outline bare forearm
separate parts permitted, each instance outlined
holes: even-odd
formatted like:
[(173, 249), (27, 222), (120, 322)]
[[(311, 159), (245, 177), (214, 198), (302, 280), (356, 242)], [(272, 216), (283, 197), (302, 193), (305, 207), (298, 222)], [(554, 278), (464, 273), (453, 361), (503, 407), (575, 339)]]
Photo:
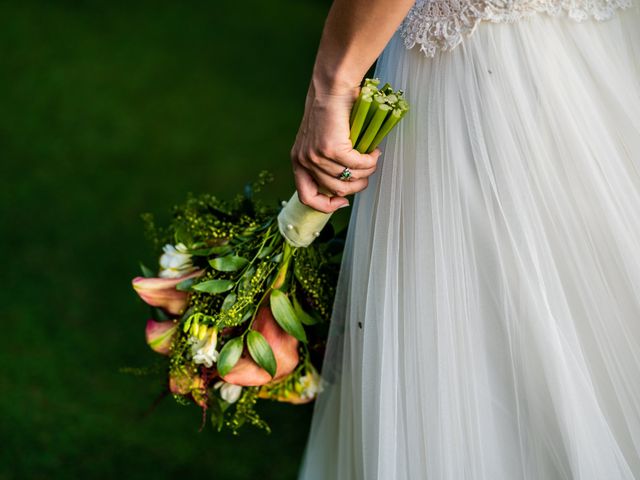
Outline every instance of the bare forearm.
[[(349, 117), (352, 106), (357, 97), (361, 80), (387, 44), (413, 4), (414, 0), (334, 0), (324, 27), (305, 104), (305, 111), (291, 153), (291, 157), (298, 196), (303, 203), (321, 212), (330, 213), (348, 204), (347, 196), (363, 190), (368, 184), (368, 178), (374, 173), (380, 150), (376, 149), (369, 154), (360, 154), (353, 146), (350, 137)], [(338, 178), (345, 168), (349, 168), (351, 172), (350, 180), (346, 183)]]
[(415, 0), (334, 0), (325, 23), (313, 71), (312, 86), (318, 93), (337, 93), (352, 90), (359, 85), (362, 78), (380, 54), (413, 4)]

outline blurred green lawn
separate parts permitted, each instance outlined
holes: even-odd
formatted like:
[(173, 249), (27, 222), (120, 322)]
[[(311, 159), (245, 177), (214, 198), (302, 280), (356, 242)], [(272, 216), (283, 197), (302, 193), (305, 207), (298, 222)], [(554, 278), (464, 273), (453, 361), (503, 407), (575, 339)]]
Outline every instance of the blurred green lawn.
[(264, 195), (273, 201), (286, 198), (294, 190), (288, 155), (298, 126), (317, 43), (329, 3), (323, 0), (217, 1), (42, 1), (0, 1), (0, 189), (3, 263), (0, 300), (3, 331), (0, 352), (0, 479), (117, 478), (295, 479), (309, 424), (311, 408), (269, 404), (261, 410), (274, 429), (271, 435), (248, 429), (239, 437), (206, 429), (199, 434), (200, 410), (165, 399), (151, 415), (143, 415), (162, 388), (163, 376), (135, 377), (118, 372), (122, 366), (152, 366), (158, 357), (145, 345), (143, 333), (147, 310), (130, 288), (130, 279), (137, 274), (138, 259), (152, 265), (156, 259), (145, 239), (139, 214), (148, 210), (163, 215), (189, 192), (214, 192), (224, 197), (236, 193), (263, 168), (271, 169), (277, 180)]

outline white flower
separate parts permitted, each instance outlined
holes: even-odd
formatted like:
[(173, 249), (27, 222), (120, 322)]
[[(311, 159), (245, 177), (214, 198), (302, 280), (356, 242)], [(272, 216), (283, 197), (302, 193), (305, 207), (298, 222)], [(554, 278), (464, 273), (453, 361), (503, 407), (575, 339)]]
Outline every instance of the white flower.
[(214, 389), (220, 389), (220, 394), (223, 400), (229, 403), (235, 403), (240, 397), (242, 390), (242, 386), (229, 383), (223, 381), (219, 381), (214, 385)]
[(315, 369), (311, 369), (307, 374), (300, 377), (299, 382), (300, 380), (301, 391), (300, 396), (303, 398), (310, 399), (315, 398), (317, 394), (323, 390), (322, 379), (318, 373)]
[(158, 275), (162, 278), (175, 278), (183, 276), (196, 270), (192, 262), (192, 256), (185, 252), (189, 249), (183, 244), (179, 242), (176, 246), (166, 244), (163, 248), (164, 253), (160, 258), (160, 265), (161, 269)]
[(206, 368), (211, 368), (218, 358), (219, 353), (216, 349), (217, 341), (217, 328), (213, 327), (209, 327), (202, 340), (195, 337), (190, 338), (192, 358), (193, 362), (197, 364), (203, 364)]

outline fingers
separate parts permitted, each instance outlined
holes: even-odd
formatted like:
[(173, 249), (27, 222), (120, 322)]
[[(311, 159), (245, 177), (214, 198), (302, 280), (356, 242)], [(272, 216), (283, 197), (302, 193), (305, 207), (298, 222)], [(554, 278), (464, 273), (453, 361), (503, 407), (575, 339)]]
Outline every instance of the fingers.
[(318, 185), (308, 171), (303, 168), (299, 167), (294, 170), (295, 182), (299, 197), (301, 202), (321, 212), (327, 213), (331, 213), (341, 207), (349, 205), (348, 200), (339, 196), (335, 197), (330, 197), (318, 192)]
[(328, 158), (332, 159), (337, 163), (345, 167), (348, 167), (353, 170), (358, 169), (367, 170), (375, 167), (377, 163), (378, 159), (381, 154), (380, 150), (376, 148), (374, 151), (369, 154), (360, 154), (357, 150), (353, 149), (335, 152), (333, 155), (328, 156)]
[[(318, 185), (332, 192), (339, 196), (343, 196), (355, 193), (365, 188), (367, 184), (366, 179), (374, 173), (377, 167), (377, 162), (381, 153), (378, 148), (370, 154), (361, 154), (355, 150), (347, 151), (340, 154), (335, 154), (335, 158), (324, 156), (318, 153), (312, 153), (305, 155), (298, 154), (292, 157), (293, 161), (306, 169), (311, 175)], [(352, 173), (349, 182), (337, 179), (347, 166)], [(355, 165), (363, 166), (364, 168), (353, 167)], [(329, 151), (323, 155), (329, 155)]]
[(335, 195), (342, 197), (349, 195), (354, 194), (363, 190), (368, 186), (368, 178), (363, 178), (357, 179), (353, 178), (347, 181), (338, 179), (321, 171), (311, 171), (307, 173), (310, 173), (314, 179), (317, 185), (323, 187), (330, 192)]
[[(319, 166), (312, 163), (308, 163), (307, 169), (318, 182), (320, 178), (340, 179), (338, 177), (344, 172), (345, 167), (334, 162), (324, 162)], [(351, 175), (348, 181), (353, 184), (356, 181), (366, 179), (374, 173), (377, 167), (359, 170), (357, 169), (349, 169)], [(324, 186), (328, 188), (328, 184)]]

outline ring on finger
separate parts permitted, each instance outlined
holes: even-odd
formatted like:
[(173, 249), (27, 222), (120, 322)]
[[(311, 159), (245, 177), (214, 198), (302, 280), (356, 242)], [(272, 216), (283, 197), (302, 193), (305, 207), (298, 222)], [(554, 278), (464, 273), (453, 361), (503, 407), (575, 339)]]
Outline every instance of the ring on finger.
[(338, 179), (344, 181), (348, 181), (352, 178), (352, 174), (351, 170), (347, 167), (345, 167), (341, 173), (337, 176)]

